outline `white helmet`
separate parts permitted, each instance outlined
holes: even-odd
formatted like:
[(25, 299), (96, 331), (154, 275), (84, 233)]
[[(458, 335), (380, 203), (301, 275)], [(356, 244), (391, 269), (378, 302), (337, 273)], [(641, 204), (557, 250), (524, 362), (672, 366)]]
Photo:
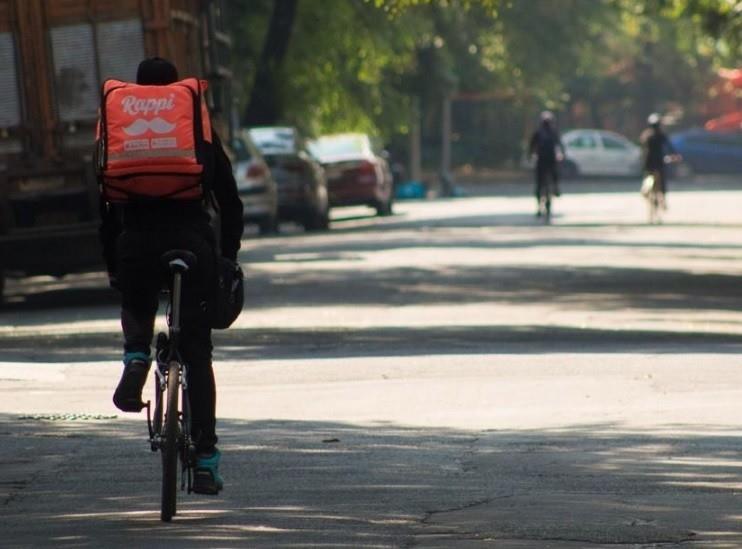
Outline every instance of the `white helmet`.
[(661, 116), (657, 113), (653, 113), (648, 116), (648, 117), (647, 121), (648, 125), (655, 126), (660, 124)]
[(548, 122), (553, 122), (555, 117), (554, 118), (554, 114), (550, 111), (546, 110), (541, 112), (540, 117), (541, 121)]

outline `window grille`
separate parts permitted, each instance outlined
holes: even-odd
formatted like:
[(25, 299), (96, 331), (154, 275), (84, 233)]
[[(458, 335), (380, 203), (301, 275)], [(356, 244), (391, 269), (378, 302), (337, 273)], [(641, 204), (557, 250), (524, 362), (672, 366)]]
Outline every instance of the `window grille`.
[(13, 35), (9, 32), (0, 32), (0, 67), (4, 67), (0, 72), (0, 127), (5, 128), (20, 126), (21, 116), (21, 107), (19, 93), (15, 45)]
[(50, 28), (50, 33), (54, 67), (55, 86), (59, 119), (64, 122), (93, 119), (97, 116), (99, 97), (99, 84), (97, 76), (92, 24), (83, 23)]

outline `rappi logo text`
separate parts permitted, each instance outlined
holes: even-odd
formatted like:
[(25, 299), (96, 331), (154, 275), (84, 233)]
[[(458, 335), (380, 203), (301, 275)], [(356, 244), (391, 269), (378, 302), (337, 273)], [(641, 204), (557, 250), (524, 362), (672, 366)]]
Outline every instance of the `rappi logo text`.
[(132, 95), (127, 96), (121, 101), (123, 111), (130, 115), (147, 115), (151, 114), (156, 115), (163, 111), (169, 111), (175, 109), (175, 97), (173, 93), (167, 97), (143, 99)]

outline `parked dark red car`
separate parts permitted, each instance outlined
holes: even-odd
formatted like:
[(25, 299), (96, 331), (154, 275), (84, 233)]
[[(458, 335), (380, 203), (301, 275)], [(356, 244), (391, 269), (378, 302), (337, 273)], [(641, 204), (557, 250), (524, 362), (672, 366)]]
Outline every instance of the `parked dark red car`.
[(375, 154), (368, 136), (360, 133), (349, 133), (323, 136), (309, 143), (309, 150), (322, 164), (325, 169), (331, 206), (367, 205), (375, 209), (378, 215), (384, 216), (392, 214), (393, 182), (391, 173), (387, 160), (380, 155)]

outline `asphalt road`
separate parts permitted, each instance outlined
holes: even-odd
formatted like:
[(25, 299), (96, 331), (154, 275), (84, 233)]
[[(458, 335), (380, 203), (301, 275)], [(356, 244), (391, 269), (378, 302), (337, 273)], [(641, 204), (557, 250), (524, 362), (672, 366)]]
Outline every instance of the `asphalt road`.
[(215, 335), (219, 426), (226, 490), (217, 498), (182, 495), (179, 516), (168, 526), (159, 522), (159, 459), (148, 450), (143, 416), (119, 414), (109, 400), (120, 371), (116, 296), (98, 273), (59, 280), (40, 278), (9, 282), (10, 303), (0, 312), (0, 546), (5, 547), (655, 547), (742, 547), (742, 469), (741, 450), (742, 248), (742, 180), (708, 178), (674, 185), (663, 225), (650, 226), (634, 181), (593, 181), (565, 184), (551, 226), (538, 221), (527, 184), (470, 185), (466, 198), (398, 203), (395, 216), (379, 219), (363, 208), (336, 210), (330, 233), (306, 235), (288, 225), (278, 237), (245, 239), (241, 258), (248, 272), (246, 309), (234, 329)]

